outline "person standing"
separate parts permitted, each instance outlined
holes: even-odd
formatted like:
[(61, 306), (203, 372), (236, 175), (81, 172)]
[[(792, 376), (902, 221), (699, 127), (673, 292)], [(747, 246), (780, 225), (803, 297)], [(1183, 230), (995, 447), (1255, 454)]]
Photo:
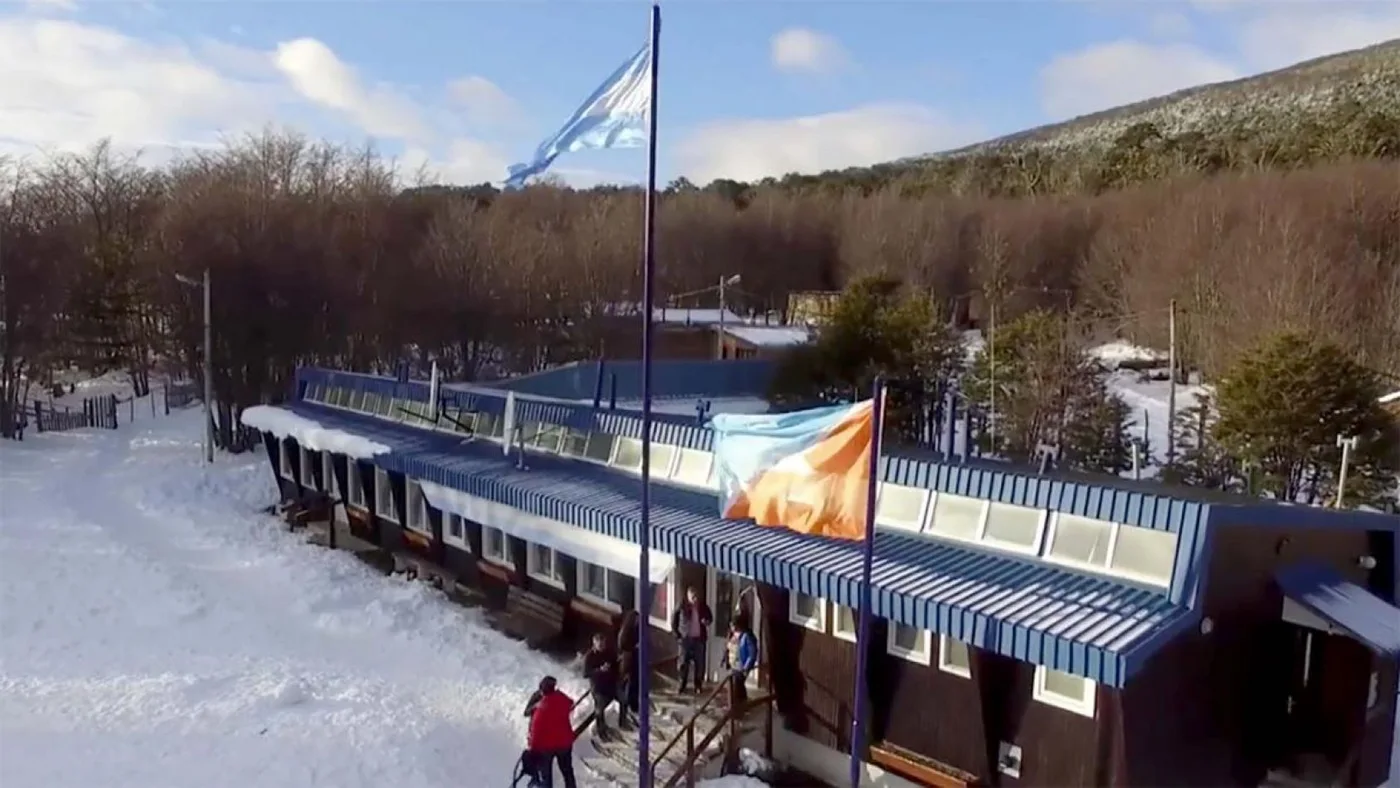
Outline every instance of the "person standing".
[(679, 682), (679, 692), (686, 693), (688, 668), (693, 679), (694, 691), (699, 694), (703, 687), (706, 668), (705, 655), (709, 629), (713, 622), (712, 614), (705, 602), (701, 600), (695, 587), (691, 586), (686, 589), (685, 597), (672, 616), (672, 630), (680, 645), (681, 659)]
[(557, 680), (549, 675), (541, 680), (538, 689), (527, 702), (524, 715), (530, 720), (525, 758), (528, 771), (535, 776), (530, 785), (540, 788), (552, 788), (554, 768), (556, 764), (563, 779), (564, 788), (578, 788), (573, 771), (572, 752), (574, 737), (571, 716), (574, 700), (557, 688)]
[(619, 671), (621, 680), (619, 722), (618, 727), (623, 730), (632, 730), (635, 726), (635, 715), (639, 714), (639, 695), (640, 671), (638, 654), (640, 637), (639, 614), (634, 610), (628, 610), (624, 615), (618, 631), (618, 651)]
[(740, 615), (735, 618), (726, 642), (726, 650), (721, 666), (731, 672), (731, 709), (747, 703), (748, 697), (746, 682), (749, 673), (757, 666), (759, 651), (758, 642), (749, 625), (747, 615)]
[(590, 683), (590, 688), (594, 699), (595, 719), (595, 730), (600, 740), (607, 742), (614, 738), (606, 723), (606, 713), (608, 708), (617, 698), (618, 683), (616, 657), (609, 647), (608, 637), (602, 633), (596, 633), (592, 639), (592, 647), (584, 659), (583, 671)]

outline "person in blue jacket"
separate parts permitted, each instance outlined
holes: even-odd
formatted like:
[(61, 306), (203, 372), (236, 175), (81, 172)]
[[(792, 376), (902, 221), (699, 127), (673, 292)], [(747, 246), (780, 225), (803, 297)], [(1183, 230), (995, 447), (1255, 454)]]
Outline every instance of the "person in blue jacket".
[(731, 626), (721, 667), (731, 671), (733, 677), (731, 699), (731, 705), (736, 706), (747, 702), (748, 698), (746, 682), (749, 673), (757, 666), (759, 658), (759, 646), (757, 638), (751, 630), (746, 615), (740, 615), (735, 617)]

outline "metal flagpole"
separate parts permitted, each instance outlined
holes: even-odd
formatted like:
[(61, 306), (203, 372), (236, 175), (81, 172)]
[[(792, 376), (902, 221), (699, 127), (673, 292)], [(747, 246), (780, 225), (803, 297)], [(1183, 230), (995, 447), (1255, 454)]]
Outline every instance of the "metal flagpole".
[(873, 384), (872, 429), (868, 497), (866, 507), (866, 529), (863, 547), (862, 576), (858, 614), (856, 675), (854, 683), (853, 722), (849, 771), (851, 788), (859, 788), (865, 747), (865, 721), (868, 698), (867, 673), (869, 660), (872, 598), (872, 581), (875, 535), (875, 522), (886, 388), (883, 376), (877, 376)]
[(638, 642), (637, 674), (639, 682), (638, 788), (652, 788), (652, 774), (649, 748), (651, 663), (647, 623), (653, 592), (650, 575), (650, 494), (652, 403), (652, 339), (655, 271), (654, 244), (657, 145), (658, 52), (661, 19), (659, 4), (654, 3), (651, 8), (650, 27), (650, 78), (648, 112), (647, 163), (647, 181), (644, 206), (643, 253), (642, 413), (641, 420), (642, 440), (640, 522), (638, 538), (639, 554), (638, 598), (637, 603), (641, 632)]

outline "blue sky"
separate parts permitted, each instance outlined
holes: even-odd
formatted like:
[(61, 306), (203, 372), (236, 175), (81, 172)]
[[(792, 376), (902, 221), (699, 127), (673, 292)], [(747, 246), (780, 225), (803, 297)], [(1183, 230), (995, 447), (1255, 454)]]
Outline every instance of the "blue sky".
[[(956, 146), (1204, 82), (1231, 78), (1400, 35), (1400, 3), (1290, 2), (989, 2), (725, 2), (674, 0), (663, 5), (660, 116), (660, 177), (748, 177), (871, 163)], [(195, 144), (270, 122), (345, 141), (373, 139), (384, 152), (429, 165), (449, 180), (478, 180), (529, 154), (598, 83), (645, 40), (649, 4), (642, 2), (359, 2), (305, 1), (121, 3), (47, 0), (0, 9), (0, 69), (22, 73), (20, 86), (0, 87), (0, 113), (84, 113), (84, 124), (40, 114), (33, 131), (0, 138), (0, 144), (70, 147), (105, 130), (120, 143), (125, 133), (140, 147)], [(569, 155), (555, 166), (571, 182), (640, 178), (643, 158), (634, 150)], [(46, 100), (68, 99), (66, 107), (43, 108)]]

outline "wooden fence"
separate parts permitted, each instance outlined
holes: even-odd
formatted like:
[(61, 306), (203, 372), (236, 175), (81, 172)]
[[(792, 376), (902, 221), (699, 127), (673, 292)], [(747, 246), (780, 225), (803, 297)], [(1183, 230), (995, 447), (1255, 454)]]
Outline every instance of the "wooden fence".
[(84, 398), (81, 409), (75, 410), (64, 406), (57, 408), (51, 405), (47, 406), (41, 401), (35, 400), (33, 404), (35, 430), (40, 433), (63, 431), (92, 427), (115, 429), (119, 426), (118, 408), (122, 401), (116, 395), (112, 395)]
[(202, 399), (200, 387), (193, 382), (183, 381), (166, 384), (164, 388), (164, 402), (165, 414), (169, 414), (171, 410), (185, 407), (194, 402)]

